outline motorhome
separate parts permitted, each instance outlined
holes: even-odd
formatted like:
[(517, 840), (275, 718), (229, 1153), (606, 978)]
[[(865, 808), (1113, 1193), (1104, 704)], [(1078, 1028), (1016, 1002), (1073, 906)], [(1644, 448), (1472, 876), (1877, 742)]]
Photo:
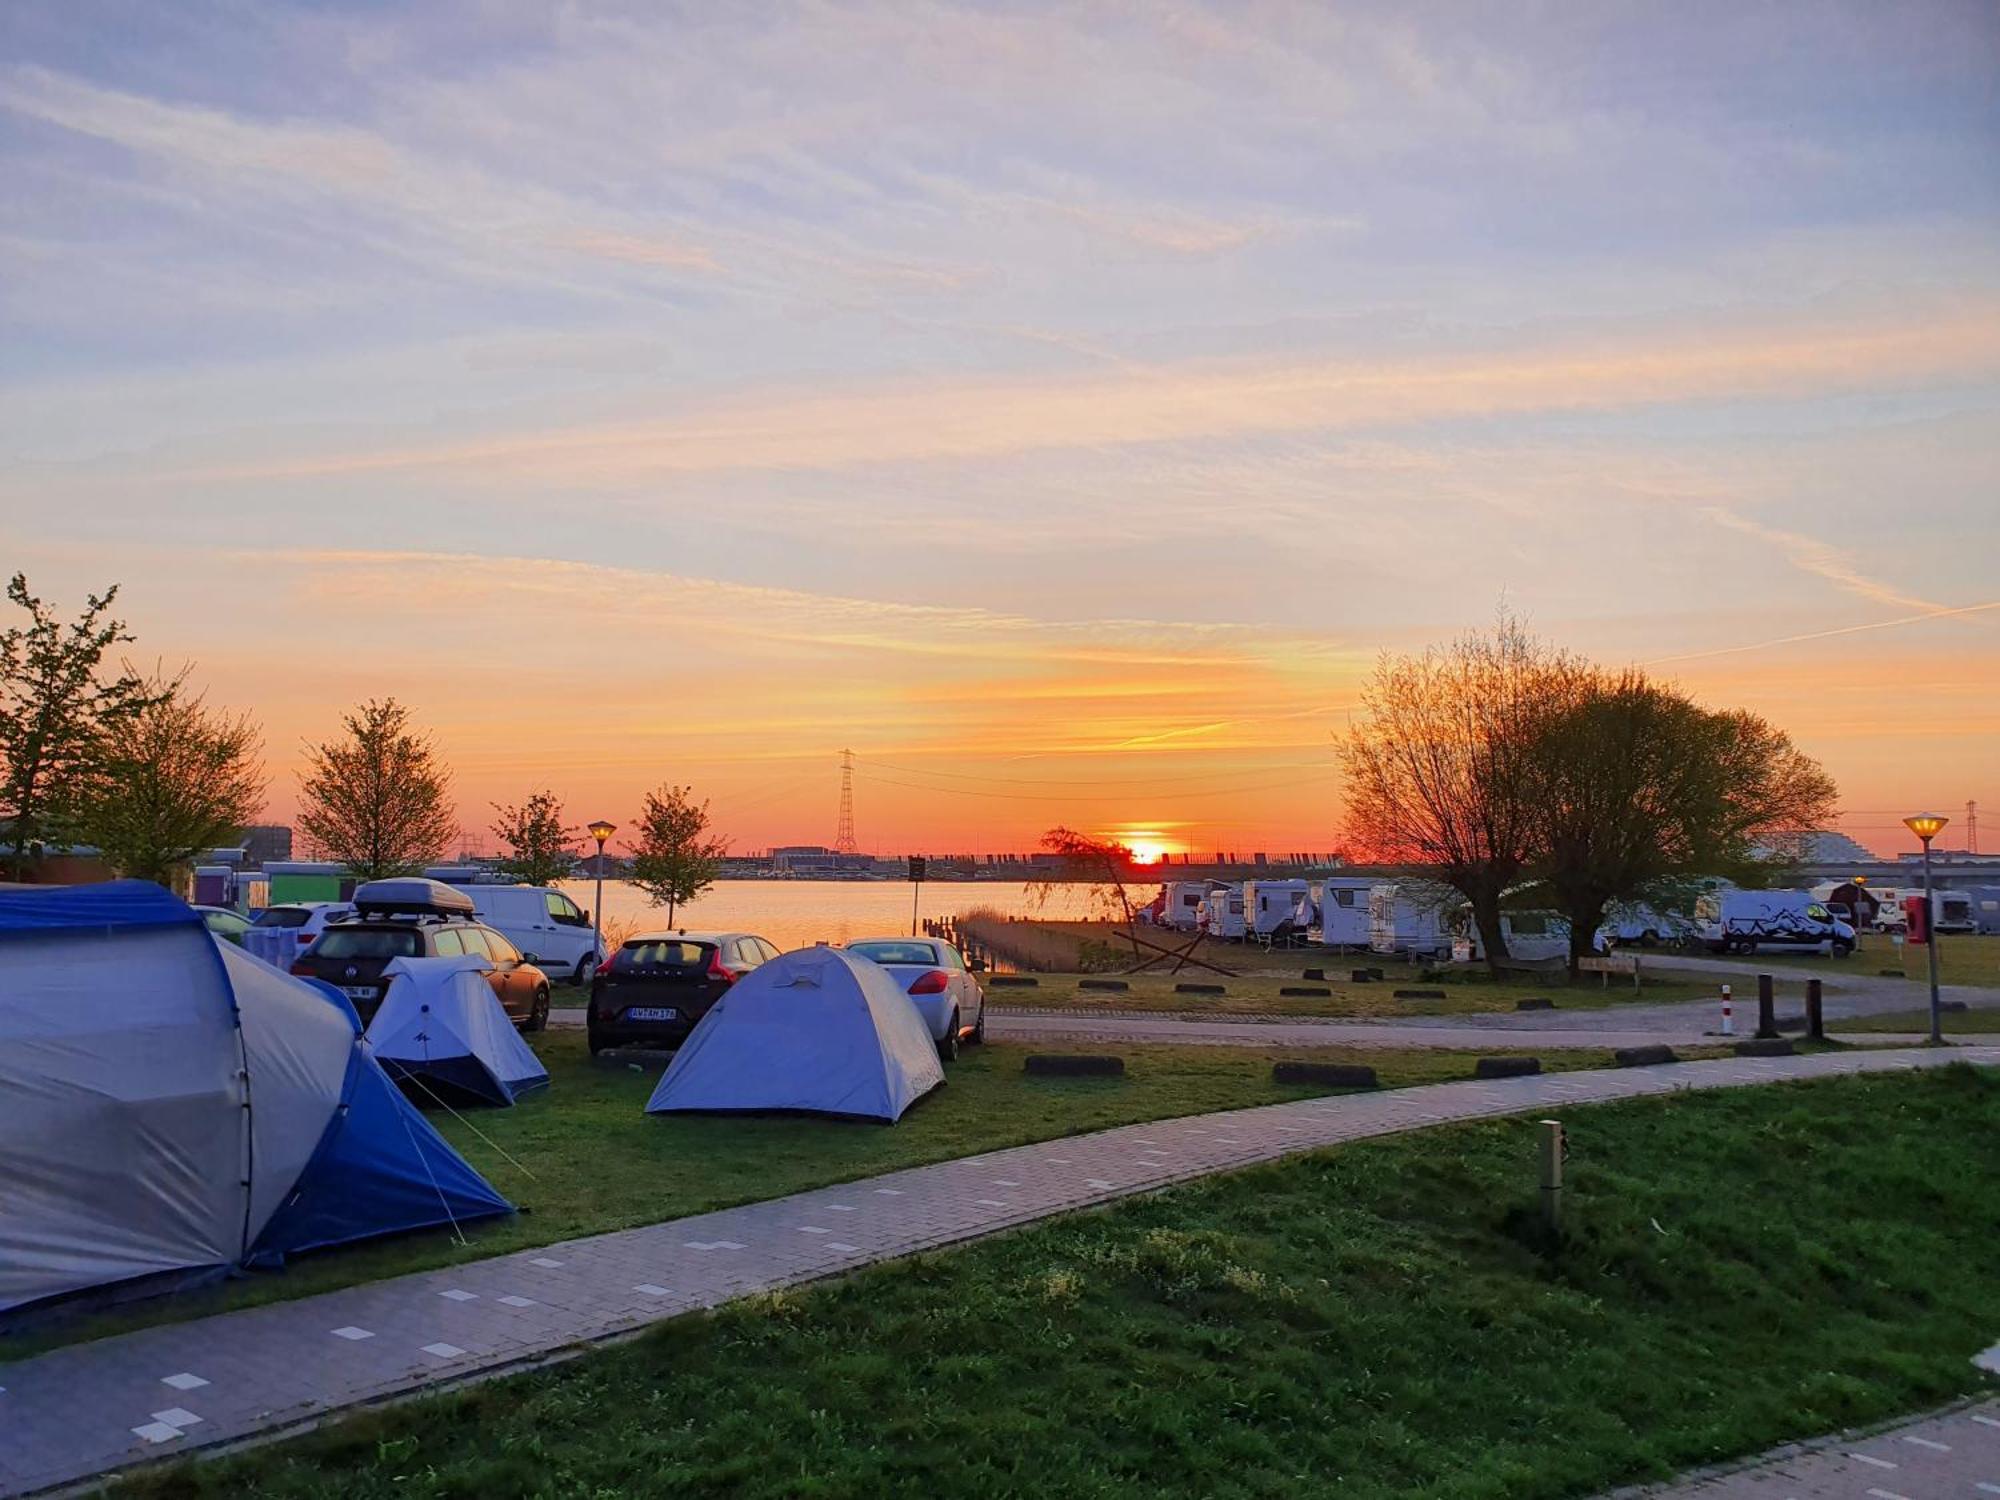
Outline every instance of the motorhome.
[(1641, 903), (1631, 903), (1611, 908), (1597, 934), (1599, 946), (1630, 946), (1651, 947), (1684, 941), (1693, 925), (1687, 916)]
[(1247, 880), (1243, 887), (1245, 919), (1249, 937), (1269, 937), (1290, 932), (1302, 937), (1310, 924), (1311, 884), (1305, 879)]
[(1968, 887), (1964, 893), (1971, 902), (1976, 932), (1983, 934), (2000, 934), (2000, 886)]
[(1323, 945), (1337, 949), (1365, 949), (1371, 946), (1369, 891), (1379, 882), (1370, 877), (1328, 877), (1322, 881), (1319, 896), (1319, 914)]
[(1855, 944), (1855, 927), (1835, 917), (1827, 906), (1804, 891), (1727, 889), (1703, 895), (1696, 904), (1696, 937), (1714, 953), (1754, 954), (1760, 949), (1825, 950), (1840, 958), (1852, 952)]
[(1246, 928), (1245, 898), (1241, 887), (1216, 884), (1204, 897), (1201, 909), (1201, 928), (1210, 939), (1239, 942), (1244, 939)]

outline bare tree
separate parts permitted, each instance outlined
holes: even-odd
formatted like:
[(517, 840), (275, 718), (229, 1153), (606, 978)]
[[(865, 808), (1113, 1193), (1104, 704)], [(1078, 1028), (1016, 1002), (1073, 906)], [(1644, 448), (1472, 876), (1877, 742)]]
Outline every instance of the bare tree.
[(30, 623), (0, 632), (0, 808), (9, 817), (9, 863), (14, 879), (24, 879), (31, 855), (46, 839), (72, 833), (81, 802), (103, 753), (106, 734), (150, 705), (146, 683), (129, 670), (108, 681), (101, 673), (104, 655), (112, 646), (134, 640), (123, 621), (108, 616), (119, 589), (115, 584), (102, 595), (90, 595), (75, 622), (65, 626), (42, 599), (29, 593), (24, 574), (15, 573), (7, 586), (6, 599), (28, 613)]
[(368, 702), (343, 718), (347, 738), (305, 748), (309, 768), (301, 780), (300, 826), (312, 846), (363, 880), (413, 873), (438, 857), (458, 833), (449, 797), (449, 778), (429, 737), (411, 730), (409, 711), (393, 698)]
[(209, 709), (202, 694), (187, 691), (187, 670), (169, 678), (157, 669), (143, 684), (144, 708), (116, 718), (101, 728), (102, 752), (83, 799), (78, 826), (118, 873), (171, 886), (204, 850), (233, 842), (263, 807), (268, 782), (261, 763), (262, 739), (250, 716)]
[(578, 861), (574, 849), (580, 830), (565, 824), (563, 804), (552, 791), (542, 790), (531, 793), (521, 806), (491, 804), (498, 816), (490, 831), (508, 847), (508, 854), (498, 862), (500, 870), (531, 885), (548, 885), (570, 873)]
[(1535, 762), (1541, 876), (1570, 926), (1571, 968), (1591, 950), (1607, 908), (1706, 875), (1756, 878), (1775, 834), (1825, 825), (1837, 800), (1833, 780), (1779, 730), (1752, 713), (1707, 710), (1677, 690), (1651, 681), (1636, 668), (1573, 680), (1544, 725)]
[(647, 893), (654, 904), (667, 906), (669, 927), (673, 924), (677, 906), (690, 902), (713, 883), (720, 858), (727, 852), (727, 839), (709, 836), (708, 802), (695, 802), (691, 787), (665, 786), (647, 795), (632, 841), (631, 881)]
[(1125, 875), (1133, 866), (1132, 850), (1123, 843), (1097, 838), (1059, 825), (1045, 833), (1041, 840), (1042, 849), (1059, 857), (1058, 871), (1030, 885), (1038, 906), (1045, 906), (1058, 886), (1081, 882), (1091, 885), (1090, 903), (1108, 918), (1130, 925), (1136, 913), (1126, 888)]
[(1458, 891), (1468, 901), (1489, 965), (1508, 956), (1501, 920), (1502, 897), (1528, 870), (1538, 849), (1534, 762), (1547, 705), (1584, 666), (1533, 638), (1519, 622), (1504, 615), (1490, 632), (1466, 634), (1451, 644), (1413, 657), (1383, 656), (1362, 696), (1361, 715), (1341, 747), (1347, 782), (1347, 831), (1357, 855), (1375, 862), (1422, 867), (1424, 874)]

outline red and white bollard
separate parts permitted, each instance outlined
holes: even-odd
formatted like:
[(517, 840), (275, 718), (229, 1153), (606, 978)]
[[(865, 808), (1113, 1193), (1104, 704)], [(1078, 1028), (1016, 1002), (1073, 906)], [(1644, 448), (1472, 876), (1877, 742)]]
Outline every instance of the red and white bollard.
[(1735, 1033), (1734, 1028), (1732, 1002), (1732, 986), (1724, 983), (1721, 987), (1722, 1012), (1721, 1035), (1732, 1037)]

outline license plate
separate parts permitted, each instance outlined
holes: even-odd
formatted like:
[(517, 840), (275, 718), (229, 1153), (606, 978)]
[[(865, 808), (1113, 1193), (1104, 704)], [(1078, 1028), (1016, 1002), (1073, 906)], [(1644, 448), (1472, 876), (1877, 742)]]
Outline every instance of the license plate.
[(341, 993), (352, 999), (373, 999), (377, 993), (374, 986), (340, 986)]
[(625, 1010), (625, 1019), (629, 1021), (643, 1021), (662, 1022), (679, 1020), (679, 1014), (677, 1008), (665, 1007), (635, 1007)]

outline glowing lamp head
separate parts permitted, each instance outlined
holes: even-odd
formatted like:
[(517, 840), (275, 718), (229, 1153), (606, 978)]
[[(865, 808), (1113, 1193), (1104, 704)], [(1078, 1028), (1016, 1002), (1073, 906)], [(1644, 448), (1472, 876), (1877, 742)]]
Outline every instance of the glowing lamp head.
[(616, 825), (606, 820), (600, 819), (592, 821), (588, 826), (588, 830), (601, 849), (615, 830)]
[(1927, 846), (1949, 822), (1949, 817), (1935, 814), (1918, 814), (1903, 819), (1905, 826)]

